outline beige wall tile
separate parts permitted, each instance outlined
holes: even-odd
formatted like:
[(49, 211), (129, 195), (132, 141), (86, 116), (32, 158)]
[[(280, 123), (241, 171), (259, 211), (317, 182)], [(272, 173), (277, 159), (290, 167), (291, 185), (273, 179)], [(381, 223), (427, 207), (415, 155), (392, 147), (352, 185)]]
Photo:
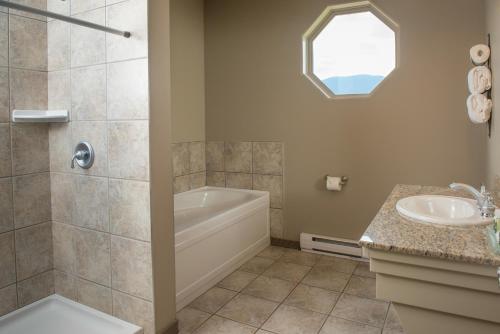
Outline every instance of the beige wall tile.
[(16, 268), (15, 259), (14, 236), (14, 232), (8, 232), (6, 233), (0, 234), (0, 254), (2, 254), (0, 257), (0, 287), (4, 287), (8, 285), (16, 282)]
[(49, 136), (50, 158), (50, 172), (71, 172), (70, 161), (73, 154), (71, 128), (70, 124), (58, 124), (54, 123), (49, 125)]
[(95, 156), (93, 166), (89, 169), (84, 169), (75, 164), (74, 172), (81, 174), (97, 176), (108, 176), (108, 162), (107, 127), (107, 123), (103, 121), (77, 121), (71, 123), (72, 132), (71, 151), (72, 153), (78, 142), (85, 141), (91, 144), (94, 150)]
[(109, 173), (109, 177), (142, 180), (149, 180), (149, 138), (148, 121), (131, 121), (127, 122), (110, 122), (108, 128), (108, 141)]
[(174, 194), (180, 193), (183, 192), (190, 190), (191, 180), (191, 176), (189, 175), (185, 175), (183, 176), (179, 176), (174, 178), (174, 185), (173, 183)]
[(111, 233), (122, 236), (142, 240), (151, 241), (150, 212), (150, 203), (149, 182), (109, 179), (109, 207), (110, 225)]
[(11, 127), (12, 146), (13, 166), (13, 174), (18, 175), (41, 172), (48, 172), (50, 167), (48, 124), (16, 124)]
[(14, 229), (13, 216), (13, 206), (12, 183), (12, 178), (0, 178), (0, 233), (6, 232)]
[[(15, 2), (24, 5), (32, 7), (43, 10), (46, 10), (47, 6), (47, 1), (45, 0), (11, 0), (11, 2)], [(10, 13), (16, 15), (25, 17), (32, 18), (42, 21), (46, 21), (48, 19), (45, 17), (40, 15), (28, 13), (23, 11), (16, 10), (10, 9)]]
[(0, 164), (0, 177), (12, 176), (12, 171), (11, 148), (11, 144), (10, 127), (8, 123), (0, 124), (0, 157), (1, 155)]
[(106, 69), (105, 65), (97, 65), (95, 66), (84, 67), (73, 69), (71, 71), (71, 98), (72, 104), (71, 109), (75, 120), (106, 120)]
[(48, 71), (67, 69), (70, 67), (70, 24), (62, 21), (54, 20), (47, 23), (47, 36), (48, 58)]
[(15, 231), (16, 259), (16, 269), (18, 281), (26, 279), (35, 275), (40, 274), (53, 268), (52, 226), (50, 222), (25, 228)]
[(230, 188), (247, 189), (252, 189), (252, 174), (236, 173), (226, 173), (226, 187)]
[(17, 308), (17, 292), (16, 285), (14, 284), (4, 288), (0, 288), (0, 299), (3, 303), (0, 303), (0, 316), (4, 315), (13, 311)]
[(272, 208), (281, 208), (283, 200), (282, 198), (283, 194), (283, 188), (282, 176), (263, 175), (255, 174), (253, 176), (253, 189), (255, 190), (268, 191), (270, 194), (270, 204)]
[(47, 70), (47, 26), (46, 22), (14, 15), (9, 15), (9, 65), (12, 67), (36, 70)]
[(228, 172), (252, 173), (252, 142), (225, 142), (225, 151), (224, 155), (225, 163), (225, 171)]
[(18, 283), (17, 287), (18, 299), (19, 307), (21, 307), (46, 297), (54, 293), (54, 276), (52, 270), (22, 281)]
[(190, 173), (194, 173), (201, 172), (206, 170), (205, 145), (205, 142), (191, 142), (190, 144), (189, 142), (190, 162)]
[[(9, 80), (8, 69), (0, 66), (0, 122), (9, 122)], [(0, 40), (0, 48), (2, 47)], [(0, 14), (1, 19), (2, 14)], [(1, 25), (1, 20), (0, 23)]]
[(148, 85), (148, 63), (147, 59), (136, 60), (107, 64), (107, 97), (108, 119), (113, 120), (121, 120), (148, 119), (149, 112), (148, 105), (149, 96)]
[(47, 72), (36, 71), (20, 69), (12, 69), (11, 67), (9, 76), (10, 82), (10, 97), (11, 99), (10, 104), (11, 110), (16, 109), (46, 109), (48, 104), (47, 83), (48, 79)]
[(206, 142), (206, 158), (207, 170), (212, 171), (217, 171), (224, 172), (224, 142)]
[(78, 13), (87, 11), (105, 6), (105, 0), (72, 0), (71, 3), (71, 15)]
[(52, 224), (53, 244), (53, 256), (54, 268), (69, 274), (76, 274), (77, 270), (75, 241), (75, 227), (70, 225), (53, 222)]
[(75, 301), (77, 300), (76, 279), (75, 277), (64, 272), (59, 271), (54, 269), (54, 283), (55, 293), (67, 298)]
[[(105, 62), (105, 33), (92, 29), (76, 25), (71, 25), (71, 67), (100, 64)], [(97, 9), (73, 16), (76, 18), (84, 20), (101, 25), (105, 25), (105, 7)], [(78, 0), (78, 3), (89, 3), (87, 0)], [(72, 12), (75, 11), (74, 5), (76, 1), (72, 1)]]
[(206, 186), (206, 175), (205, 171), (200, 173), (191, 174), (189, 175), (190, 179), (190, 189), (195, 189), (200, 188)]
[(74, 189), (74, 201), (72, 219), (72, 224), (78, 226), (106, 232), (109, 231), (108, 195), (108, 178), (85, 176), (77, 176), (73, 179), (75, 180)]
[(71, 117), (71, 91), (70, 74), (70, 70), (60, 70), (56, 71), (52, 71), (48, 73), (48, 103), (49, 109), (64, 109), (70, 111), (70, 119)]
[(260, 174), (283, 175), (283, 144), (278, 142), (253, 142), (253, 172)]
[(124, 38), (120, 36), (108, 34), (106, 39), (107, 53), (107, 61), (113, 61), (137, 58), (146, 57), (148, 52), (147, 47), (147, 1), (141, 0), (129, 0), (107, 7), (107, 25), (116, 29), (125, 30), (131, 32), (131, 38)]
[(224, 187), (226, 186), (225, 173), (223, 172), (215, 172), (207, 171), (207, 185), (209, 186), (220, 187)]
[(145, 334), (154, 334), (154, 312), (152, 303), (117, 291), (113, 291), (113, 315), (121, 319), (137, 325), (143, 328)]
[(50, 11), (64, 15), (70, 15), (70, 5), (71, 1), (51, 0), (47, 0), (47, 10)]
[(280, 238), (281, 240), (284, 236), (283, 229), (284, 231), (283, 212), (281, 209), (270, 209), (270, 229), (271, 237), (276, 238)]
[(52, 220), (55, 221), (69, 224), (72, 223), (72, 218), (74, 203), (74, 176), (70, 174), (60, 173), (51, 173), (50, 179), (51, 185), (51, 206)]
[(176, 143), (172, 144), (172, 148), (173, 170), (174, 176), (178, 176), (185, 175), (189, 174), (190, 170), (190, 158), (189, 143), (186, 142), (182, 143)]
[(50, 182), (50, 173), (43, 173), (41, 174), (32, 174), (13, 178), (13, 192), (14, 218), (15, 228), (21, 228), (39, 223), (46, 222), (51, 220), (51, 205)]
[(133, 240), (115, 236), (111, 236), (111, 256), (112, 278), (112, 288), (144, 299), (151, 300), (153, 296), (152, 283), (151, 245), (150, 243)]
[(112, 314), (112, 298), (111, 289), (82, 279), (78, 279), (76, 284), (77, 288), (77, 300), (78, 302), (103, 312), (108, 314)]
[(79, 228), (75, 230), (75, 245), (77, 268), (77, 275), (82, 278), (107, 286), (111, 285), (110, 251), (110, 234)]
[(8, 15), (3, 13), (0, 13), (0, 66), (8, 66)]

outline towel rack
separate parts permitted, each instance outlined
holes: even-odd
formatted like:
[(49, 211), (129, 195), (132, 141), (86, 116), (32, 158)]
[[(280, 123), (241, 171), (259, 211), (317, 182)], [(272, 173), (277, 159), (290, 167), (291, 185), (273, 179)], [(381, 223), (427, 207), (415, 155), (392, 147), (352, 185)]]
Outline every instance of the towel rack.
[(122, 36), (128, 39), (132, 34), (129, 32), (111, 28), (72, 17), (63, 15), (56, 13), (35, 8), (3, 0), (0, 0), (0, 6), (23, 11), (30, 13), (52, 18), (70, 23), (75, 24), (89, 28), (106, 32), (113, 34)]

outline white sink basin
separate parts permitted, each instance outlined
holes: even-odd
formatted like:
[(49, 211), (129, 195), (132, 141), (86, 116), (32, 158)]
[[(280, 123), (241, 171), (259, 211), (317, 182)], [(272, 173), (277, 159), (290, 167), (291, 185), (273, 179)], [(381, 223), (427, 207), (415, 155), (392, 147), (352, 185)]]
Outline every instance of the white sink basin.
[(398, 201), (396, 207), (398, 212), (403, 216), (417, 221), (421, 221), (429, 223), (444, 225), (455, 225), (462, 226), (487, 224), (492, 222), (492, 218), (485, 218), (481, 217), (475, 200), (457, 197), (433, 195), (422, 195), (404, 198)]

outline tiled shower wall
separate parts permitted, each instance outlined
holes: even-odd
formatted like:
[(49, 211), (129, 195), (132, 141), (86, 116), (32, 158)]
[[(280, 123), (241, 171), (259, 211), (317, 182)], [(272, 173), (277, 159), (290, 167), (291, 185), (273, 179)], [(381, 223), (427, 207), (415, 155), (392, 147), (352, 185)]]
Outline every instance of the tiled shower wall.
[[(74, 0), (70, 1), (48, 0), (49, 10), (104, 25), (133, 32), (129, 39), (58, 21), (48, 21), (48, 108), (70, 110), (71, 122), (64, 124), (52, 124), (49, 129), (55, 292), (64, 296), (144, 327), (146, 333), (153, 333), (151, 241), (149, 201), (148, 67), (147, 50), (147, 0)], [(88, 141), (94, 148), (96, 156), (92, 169), (70, 168), (71, 155), (78, 141)]]
[(50, 189), (48, 129), (47, 125), (10, 124), (10, 111), (14, 109), (43, 109), (47, 107), (47, 65), (46, 42), (47, 22), (39, 17), (15, 11), (8, 12), (6, 8), (0, 7), (0, 316), (53, 293), (54, 289), (53, 270)]
[(178, 193), (205, 186), (206, 184), (206, 147), (205, 142), (182, 142), (172, 144), (173, 163), (174, 181), (174, 193)]

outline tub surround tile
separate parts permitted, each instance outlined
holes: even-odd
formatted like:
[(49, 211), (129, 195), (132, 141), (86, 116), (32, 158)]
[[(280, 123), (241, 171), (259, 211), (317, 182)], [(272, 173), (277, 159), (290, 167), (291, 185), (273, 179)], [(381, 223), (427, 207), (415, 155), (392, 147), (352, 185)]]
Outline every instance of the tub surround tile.
[[(9, 73), (8, 68), (0, 67), (0, 122), (5, 123), (9, 122)], [(2, 14), (0, 14), (0, 35), (1, 37), (2, 21)], [(2, 43), (0, 40), (0, 53), (3, 52), (2, 47)], [(0, 57), (1, 58), (1, 54)]]
[(273, 259), (266, 258), (264, 257), (257, 256), (251, 259), (241, 266), (239, 270), (256, 274), (261, 274), (266, 270), (274, 263)]
[(377, 327), (382, 328), (384, 323), (387, 312), (389, 307), (389, 303), (382, 301), (358, 297), (346, 294), (343, 294), (335, 306), (331, 314), (333, 316)]
[(336, 334), (340, 333), (353, 334), (380, 334), (381, 332), (380, 328), (375, 327), (364, 324), (334, 317), (328, 317), (328, 318), (321, 330), (319, 334)]
[(76, 228), (74, 231), (77, 275), (82, 278), (107, 286), (111, 286), (110, 246), (110, 234), (84, 229)]
[(296, 285), (296, 283), (275, 278), (268, 277), (264, 276), (259, 276), (242, 291), (243, 294), (251, 295), (252, 296), (261, 298), (275, 302), (282, 302), (290, 293)]
[(283, 144), (279, 142), (253, 142), (253, 173), (261, 174), (276, 175), (282, 175), (283, 171)]
[(70, 225), (53, 222), (52, 225), (53, 250), (54, 268), (66, 273), (75, 274), (77, 273), (77, 261), (75, 237), (75, 227)]
[(77, 68), (71, 70), (71, 109), (75, 120), (106, 120), (106, 65), (95, 65), (97, 66), (92, 66)]
[(50, 173), (44, 173), (40, 174), (32, 174), (13, 178), (13, 192), (14, 222), (16, 228), (20, 228), (52, 220), (51, 219), (51, 205), (50, 182)]
[(149, 182), (109, 179), (109, 212), (111, 233), (122, 236), (147, 241), (151, 241), (150, 211)]
[[(443, 226), (416, 223), (401, 217), (394, 209), (397, 201), (401, 198), (416, 195), (430, 194), (435, 195), (464, 196), (464, 194), (445, 188), (437, 187), (429, 187), (406, 185), (397, 185), (387, 199), (361, 238), (360, 245), (368, 248), (419, 256), (431, 257), (469, 263), (496, 266), (500, 266), (500, 256), (492, 252), (488, 243), (484, 241), (484, 227), (479, 226), (466, 229), (458, 227), (445, 227), (447, 233), (443, 233)], [(405, 238), (400, 236), (412, 236)], [(470, 248), (469, 245), (476, 245)]]
[(311, 267), (296, 264), (277, 261), (268, 269), (262, 274), (265, 276), (272, 277), (281, 279), (286, 280), (297, 283), (301, 281), (311, 269)]
[(17, 288), (19, 308), (29, 304), (46, 297), (54, 294), (54, 278), (53, 271), (52, 270), (30, 278), (20, 282), (18, 282)]
[[(76, 25), (71, 25), (71, 66), (73, 67), (100, 64), (105, 62), (106, 55), (105, 33), (88, 28)], [(76, 18), (102, 25), (105, 25), (105, 8), (99, 8), (94, 10), (89, 11), (73, 16)], [(72, 1), (72, 13), (75, 10), (74, 5), (74, 1)], [(87, 2), (84, 0), (79, 0), (79, 2)]]
[(16, 285), (14, 284), (3, 288), (0, 288), (0, 299), (3, 303), (0, 303), (0, 316), (6, 315), (6, 314), (11, 312), (17, 309), (17, 292)]
[(131, 32), (131, 38), (126, 38), (110, 34), (106, 35), (106, 45), (107, 61), (111, 62), (129, 59), (146, 57), (148, 56), (147, 27), (147, 2), (143, 0), (129, 0), (110, 5), (109, 0), (107, 3), (106, 14), (106, 18), (107, 25), (116, 29), (126, 30)]
[(48, 172), (50, 167), (49, 150), (48, 126), (45, 124), (17, 124), (11, 126), (12, 147), (13, 167), (13, 175), (22, 175), (32, 173)]
[(217, 287), (213, 287), (192, 302), (189, 306), (198, 310), (210, 313), (214, 313), (218, 311), (221, 307), (231, 300), (237, 293), (237, 292)]
[(221, 309), (217, 313), (217, 315), (242, 323), (253, 326), (259, 327), (267, 320), (274, 310), (278, 307), (278, 303), (277, 303), (247, 295), (240, 294), (233, 299)]
[(62, 271), (54, 270), (54, 285), (55, 293), (72, 300), (77, 301), (77, 278)]
[(18, 109), (46, 109), (48, 104), (47, 84), (48, 80), (47, 72), (11, 68), (9, 73), (10, 85), (10, 106), (11, 110)]
[(76, 176), (70, 174), (60, 173), (50, 173), (51, 189), (51, 206), (52, 220), (55, 221), (71, 224), (73, 220), (73, 213), (75, 205), (74, 195), (76, 179), (75, 181)]
[(252, 142), (226, 142), (225, 145), (224, 157), (225, 171), (229, 172), (252, 173)]
[(49, 71), (65, 69), (70, 68), (70, 37), (71, 35), (70, 30), (71, 24), (62, 21), (54, 20), (47, 23), (47, 40), (48, 56), (47, 60), (48, 62), (47, 66)]
[(238, 173), (227, 173), (225, 174), (226, 178), (226, 187), (230, 188), (245, 189), (252, 189), (252, 174)]
[(190, 173), (190, 154), (189, 145), (188, 141), (183, 143), (176, 143), (172, 144), (173, 169), (174, 176), (179, 176), (186, 175)]
[[(47, 10), (47, 1), (45, 0), (10, 0), (10, 2), (14, 2), (19, 4), (28, 6), (43, 10)], [(43, 16), (29, 13), (23, 11), (11, 9), (9, 9), (9, 13), (14, 15), (21, 16), (34, 19), (41, 21), (47, 21), (47, 18)]]
[(294, 290), (287, 298), (284, 303), (288, 305), (316, 312), (325, 314), (329, 314), (332, 310), (339, 296), (339, 294), (331, 291), (319, 288), (308, 286), (303, 284), (299, 284)]
[(11, 148), (11, 144), (10, 127), (8, 123), (0, 124), (0, 155), (3, 159), (0, 159), (0, 177), (6, 177), (12, 175), (12, 171)]
[[(71, 70), (67, 69), (62, 69), (64, 70), (50, 71), (48, 73), (48, 109), (63, 109), (68, 110), (70, 115), (70, 119), (75, 119), (71, 113), (71, 84), (70, 80), (71, 74)], [(52, 123), (51, 128), (56, 125), (69, 127), (69, 124), (62, 124)]]
[(199, 329), (195, 331), (195, 334), (210, 334), (214, 333), (223, 334), (254, 334), (257, 328), (217, 316), (213, 316), (205, 322)]
[(133, 240), (115, 236), (111, 236), (111, 259), (112, 281), (112, 288), (148, 300), (152, 300), (153, 296), (152, 275), (152, 271), (151, 248), (149, 243)]
[(205, 142), (189, 142), (189, 169), (190, 173), (204, 172), (206, 169), (205, 146)]
[(281, 305), (266, 322), (262, 327), (264, 329), (279, 334), (297, 333), (298, 334), (313, 334), (318, 332), (324, 322), (326, 315), (285, 305)]
[(91, 10), (105, 6), (106, 2), (105, 0), (72, 0), (70, 8), (71, 8), (71, 15)]
[(8, 43), (8, 15), (4, 13), (0, 13), (0, 66), (8, 66), (8, 48), (9, 50)]
[(203, 323), (212, 315), (206, 312), (200, 311), (193, 308), (187, 307), (176, 313), (177, 314), (176, 318), (178, 319), (179, 330), (179, 334), (191, 334)]
[(8, 232), (6, 233), (0, 234), (0, 253), (3, 256), (0, 256), (0, 289), (6, 286), (16, 282), (16, 271), (14, 239), (14, 232)]
[(73, 153), (73, 147), (71, 147), (73, 143), (71, 135), (71, 125), (67, 124), (57, 124), (53, 123), (55, 124), (50, 124), (49, 128), (50, 168), (50, 172), (71, 172), (70, 164), (68, 161), (68, 157), (71, 157)]
[(154, 320), (153, 303), (113, 290), (112, 292), (113, 296), (113, 315), (119, 318), (137, 325), (143, 328), (145, 334), (154, 334)]
[[(114, 63), (107, 65), (107, 111), (108, 119), (113, 120), (122, 120), (147, 119), (149, 111), (148, 104), (148, 63), (146, 58), (137, 60)], [(123, 37), (116, 37), (125, 40)], [(146, 3), (142, 0), (141, 3)]]
[[(70, 1), (51, 0), (47, 0), (47, 10), (50, 11), (60, 14), (65, 15), (70, 15)], [(51, 20), (53, 19), (48, 19)]]
[(270, 211), (270, 233), (272, 238), (284, 239), (284, 225), (283, 210), (281, 209), (275, 209), (271, 208)]
[(0, 178), (0, 233), (10, 231), (14, 229), (13, 211), (12, 192), (12, 178)]
[(37, 20), (15, 15), (9, 15), (9, 64), (11, 67), (28, 69), (43, 71), (47, 71), (47, 23)]
[(222, 187), (226, 187), (225, 173), (223, 172), (215, 172), (207, 171), (206, 182), (207, 182), (207, 186)]
[(17, 280), (20, 281), (47, 271), (53, 268), (52, 226), (50, 222), (16, 230), (15, 234), (16, 256), (16, 266)]
[(77, 300), (78, 302), (108, 314), (112, 314), (112, 296), (111, 289), (82, 279), (78, 279), (76, 284), (77, 292)]
[(185, 175), (183, 176), (175, 177), (174, 180), (173, 188), (174, 194), (185, 192), (190, 190), (191, 182), (191, 176), (189, 175)]
[(206, 156), (207, 162), (206, 160), (207, 167), (206, 165), (208, 171), (216, 171), (221, 172), (225, 171), (224, 164), (224, 142), (207, 142), (206, 149)]
[(74, 196), (72, 220), (72, 224), (83, 227), (105, 232), (109, 232), (108, 191), (108, 179), (106, 178), (85, 176), (74, 176)]
[(283, 188), (282, 176), (265, 175), (253, 174), (253, 189), (255, 190), (268, 191), (270, 194), (270, 204), (271, 208), (282, 208), (282, 201), (283, 191), (282, 186)]
[(75, 145), (80, 141), (87, 141), (91, 144), (95, 152), (95, 157), (93, 166), (89, 169), (84, 169), (75, 164), (75, 168), (71, 171), (73, 172), (81, 174), (97, 176), (108, 176), (108, 155), (107, 124), (103, 121), (77, 121), (71, 123), (72, 140), (72, 144)]
[(189, 174), (190, 180), (190, 189), (195, 189), (206, 186), (206, 175), (207, 174), (204, 172), (199, 173)]
[(217, 286), (227, 289), (239, 292), (243, 289), (255, 279), (258, 275), (242, 271), (236, 271), (225, 278), (218, 283)]

